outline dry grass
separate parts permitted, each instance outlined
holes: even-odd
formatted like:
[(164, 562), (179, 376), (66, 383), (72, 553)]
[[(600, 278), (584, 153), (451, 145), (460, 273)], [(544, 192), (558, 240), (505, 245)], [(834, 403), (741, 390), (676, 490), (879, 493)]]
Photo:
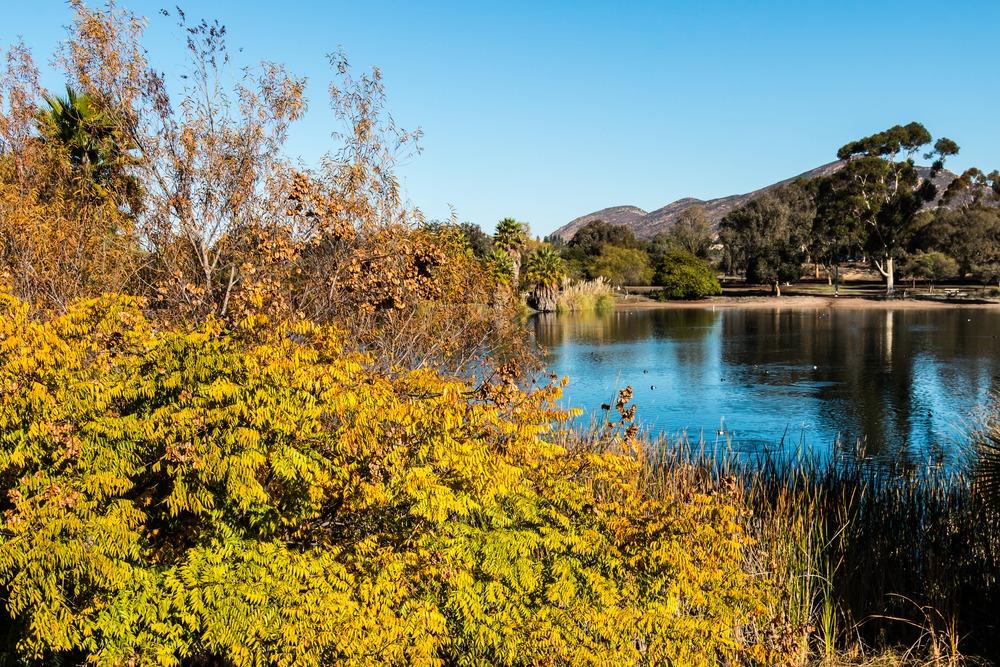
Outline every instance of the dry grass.
[(612, 288), (601, 276), (596, 279), (564, 284), (557, 299), (557, 312), (580, 312), (595, 311), (600, 312), (608, 310), (614, 307), (614, 292)]

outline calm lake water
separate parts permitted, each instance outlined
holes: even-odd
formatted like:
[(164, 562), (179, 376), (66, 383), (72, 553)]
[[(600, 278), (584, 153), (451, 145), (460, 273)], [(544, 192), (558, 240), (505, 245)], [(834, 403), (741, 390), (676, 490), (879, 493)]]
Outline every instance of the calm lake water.
[(537, 315), (532, 322), (536, 340), (549, 351), (548, 365), (553, 372), (570, 377), (565, 403), (588, 411), (582, 419), (601, 414), (600, 404), (612, 402), (618, 388), (633, 385), (640, 423), (654, 433), (672, 435), (686, 433), (690, 441), (702, 438), (710, 444), (730, 440), (737, 451), (806, 447), (821, 452), (853, 448), (862, 440), (866, 454), (875, 457), (952, 460), (961, 452), (976, 417), (1000, 386), (1000, 311), (969, 309), (899, 310), (800, 309), (730, 309), (620, 310), (604, 314)]

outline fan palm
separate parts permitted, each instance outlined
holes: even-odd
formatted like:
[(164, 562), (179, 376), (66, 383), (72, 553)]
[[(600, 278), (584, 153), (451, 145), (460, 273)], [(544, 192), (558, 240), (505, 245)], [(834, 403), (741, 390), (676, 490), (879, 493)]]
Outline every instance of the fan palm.
[(40, 131), (44, 140), (55, 144), (64, 150), (75, 175), (94, 186), (99, 193), (106, 196), (113, 183), (117, 182), (127, 196), (132, 197), (137, 184), (123, 172), (132, 159), (129, 153), (132, 147), (121, 131), (112, 112), (101, 105), (91, 96), (67, 86), (65, 98), (48, 93), (43, 96), (48, 107), (39, 114)]
[(540, 247), (533, 251), (527, 261), (525, 277), (530, 287), (530, 296), (531, 304), (535, 309), (546, 312), (554, 310), (559, 287), (565, 276), (565, 272), (562, 258), (551, 247)]
[(511, 218), (505, 218), (498, 223), (493, 240), (494, 246), (504, 251), (511, 257), (513, 281), (515, 285), (519, 284), (521, 263), (521, 252), (529, 239), (526, 225)]

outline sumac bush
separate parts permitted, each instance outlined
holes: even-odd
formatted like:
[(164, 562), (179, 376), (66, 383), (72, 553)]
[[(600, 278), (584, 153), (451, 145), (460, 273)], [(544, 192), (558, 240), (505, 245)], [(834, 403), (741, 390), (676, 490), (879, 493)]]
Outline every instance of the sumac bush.
[(304, 320), (274, 321), (263, 315), (228, 324), (210, 317), (200, 324), (165, 326), (148, 321), (134, 298), (112, 297), (77, 302), (64, 315), (35, 317), (15, 297), (3, 296), (0, 306), (0, 620), (7, 657), (49, 664), (69, 661), (105, 664), (189, 663), (266, 664), (716, 664), (748, 650), (740, 630), (753, 616), (763, 593), (744, 567), (746, 547), (738, 492), (650, 489), (643, 481), (643, 454), (628, 423), (635, 410), (619, 400), (620, 424), (585, 445), (564, 428), (570, 414), (555, 407), (559, 384), (526, 393), (508, 380), (473, 387), (430, 370), (380, 371), (366, 355), (345, 351), (341, 330)]

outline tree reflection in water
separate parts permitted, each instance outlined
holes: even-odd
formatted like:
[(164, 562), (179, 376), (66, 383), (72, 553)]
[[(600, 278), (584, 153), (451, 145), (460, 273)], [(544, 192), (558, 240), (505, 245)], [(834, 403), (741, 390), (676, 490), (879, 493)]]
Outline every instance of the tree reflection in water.
[(721, 418), (736, 447), (751, 450), (765, 445), (806, 446), (829, 452), (836, 444), (853, 452), (859, 440), (869, 456), (949, 457), (959, 454), (977, 412), (1000, 387), (1000, 311), (967, 309), (902, 310), (880, 309), (705, 309), (620, 310), (605, 314), (539, 315), (531, 321), (537, 342), (549, 351), (548, 364), (555, 373), (571, 377), (566, 401), (595, 413), (621, 385), (634, 385), (640, 418), (652, 432), (672, 436), (686, 431), (690, 439), (715, 442)]

